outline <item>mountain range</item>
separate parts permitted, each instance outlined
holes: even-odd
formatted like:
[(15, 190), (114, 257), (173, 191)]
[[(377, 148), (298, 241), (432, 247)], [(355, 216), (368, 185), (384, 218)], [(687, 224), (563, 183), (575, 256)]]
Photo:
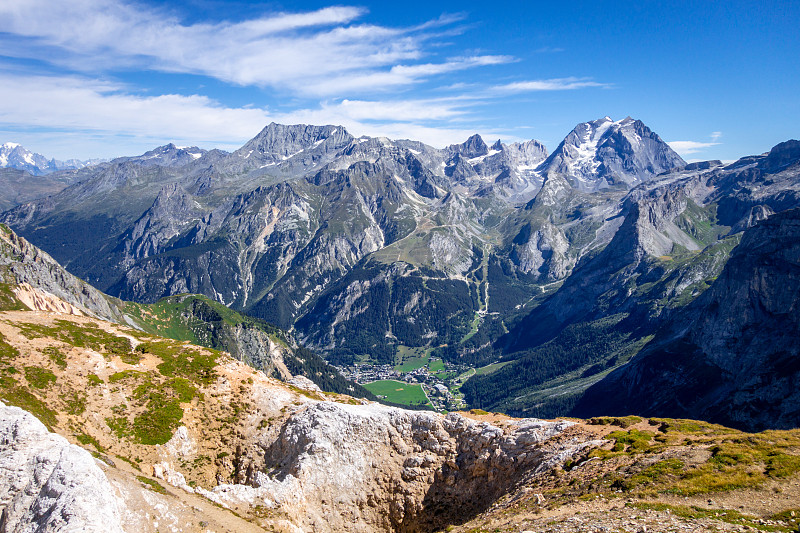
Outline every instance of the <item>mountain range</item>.
[[(198, 293), (235, 310), (290, 331), (297, 340), (340, 367), (401, 363), (409, 349), (418, 349), (463, 371), (479, 369), (468, 381), (445, 377), (445, 384), (475, 407), (541, 416), (569, 413), (589, 406), (583, 398), (607, 384), (626, 383), (616, 407), (659, 413), (669, 402), (631, 400), (642, 391), (621, 375), (656, 357), (651, 348), (680, 322), (691, 323), (705, 308), (701, 306), (732, 269), (746, 258), (758, 239), (748, 236), (776, 215), (798, 207), (798, 142), (788, 140), (767, 153), (725, 165), (717, 161), (688, 164), (640, 120), (605, 118), (577, 125), (551, 155), (539, 141), (488, 144), (478, 135), (440, 150), (414, 141), (351, 136), (342, 126), (270, 125), (234, 153), (164, 146), (137, 157), (123, 158), (50, 176), (69, 176), (70, 184), (54, 195), (20, 203), (0, 216), (0, 220), (50, 254), (72, 273), (112, 296), (145, 304), (183, 293)], [(720, 408), (707, 413), (739, 427), (762, 427), (765, 422), (757, 417), (725, 418), (732, 405), (720, 399)], [(798, 413), (777, 408), (786, 413), (772, 423), (780, 428), (798, 424)], [(747, 348), (735, 345), (726, 356), (735, 358)], [(717, 353), (728, 348), (713, 344), (701, 348)], [(731, 395), (746, 385), (732, 381)]]
[(32, 152), (19, 144), (11, 142), (6, 142), (0, 146), (0, 168), (12, 168), (25, 171), (33, 175), (38, 176), (46, 175), (57, 171), (79, 169), (103, 162), (105, 160), (99, 159), (85, 160), (71, 159), (65, 161), (57, 160), (54, 158), (49, 159), (40, 154)]
[[(476, 409), (446, 414), (399, 409), (329, 391), (338, 384), (333, 375), (319, 387), (300, 375), (289, 379), (290, 364), (309, 363), (314, 353), (297, 348), (289, 335), (198, 295), (173, 295), (153, 305), (125, 302), (103, 294), (67, 272), (47, 254), (0, 225), (0, 525), (6, 531), (176, 532), (221, 531), (298, 533), (304, 531), (420, 532), (637, 530), (642, 531), (796, 530), (797, 478), (800, 473), (800, 430), (747, 433), (697, 420), (628, 416), (562, 420), (517, 419)], [(763, 281), (775, 277), (768, 259), (774, 243), (791, 235), (800, 218), (794, 209), (771, 218), (741, 239), (765, 237), (760, 254), (723, 278), (744, 281), (754, 266)], [(784, 268), (797, 257), (794, 247), (777, 255)], [(312, 367), (311, 378), (333, 372), (322, 364)], [(752, 294), (755, 288), (747, 281), (738, 288)], [(712, 312), (700, 330), (718, 321)], [(715, 296), (697, 302), (706, 309)], [(742, 312), (734, 306), (723, 316)], [(261, 353), (267, 358), (241, 357)]]
[[(9, 205), (0, 225), (0, 531), (161, 531), (324, 532), (797, 530), (800, 437), (798, 306), (800, 291), (800, 142), (790, 141), (728, 165), (715, 161), (686, 164), (640, 121), (603, 119), (579, 125), (551, 155), (539, 142), (488, 145), (478, 136), (440, 150), (410, 141), (352, 137), (340, 126), (270, 126), (235, 153), (163, 146), (145, 154), (49, 175), (64, 188), (31, 190), (27, 202), (3, 188)], [(449, 414), (379, 405), (424, 382), (426, 400)], [(345, 378), (399, 373), (382, 393)], [(567, 420), (519, 419), (485, 409), (529, 416), (581, 415)], [(788, 428), (749, 434), (708, 420), (747, 430)]]
[(8, 142), (0, 145), (0, 188), (3, 192), (0, 196), (0, 209), (5, 210), (29, 201), (55, 194), (74, 182), (73, 174), (65, 171), (78, 169), (102, 162), (100, 159), (85, 161), (74, 159), (63, 161), (48, 159), (40, 154), (31, 152), (19, 144)]

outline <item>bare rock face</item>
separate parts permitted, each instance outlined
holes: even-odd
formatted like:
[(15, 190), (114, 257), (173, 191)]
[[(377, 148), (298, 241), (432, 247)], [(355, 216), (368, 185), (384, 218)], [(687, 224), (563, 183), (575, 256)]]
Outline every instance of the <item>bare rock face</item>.
[(267, 471), (254, 473), (249, 485), (221, 485), (214, 491), (222, 503), (265, 507), (293, 518), (302, 530), (327, 531), (431, 531), (483, 511), (528, 474), (549, 469), (596, 443), (592, 441), (557, 439), (572, 423), (566, 422), (548, 422), (531, 419), (516, 421), (503, 428), (488, 423), (471, 420), (454, 413), (444, 416), (433, 413), (408, 411), (374, 404), (355, 406), (330, 402), (312, 404), (287, 420), (276, 440), (264, 444)]
[(798, 305), (800, 301), (800, 209), (793, 209), (775, 215), (748, 229), (723, 270), (710, 289), (663, 326), (653, 341), (631, 364), (616, 371), (589, 390), (575, 412), (582, 415), (593, 409), (603, 409), (609, 412), (635, 411), (644, 414), (656, 412), (663, 416), (703, 419), (751, 431), (758, 431), (768, 428), (792, 428), (797, 426), (800, 398), (796, 385), (800, 371), (800, 353), (798, 339)]
[(529, 237), (525, 243), (512, 251), (512, 259), (516, 261), (520, 270), (525, 273), (537, 272), (541, 278), (547, 281), (555, 281), (563, 278), (567, 274), (570, 263), (567, 253), (569, 249), (569, 243), (560, 230), (552, 224), (543, 223), (541, 228), (529, 233)]
[(0, 531), (12, 533), (33, 532), (41, 533), (72, 532), (124, 533), (120, 523), (120, 506), (106, 477), (89, 453), (81, 448), (70, 444), (63, 437), (48, 432), (44, 425), (32, 415), (16, 407), (0, 405)]
[(70, 274), (49, 255), (13, 232), (0, 227), (0, 282), (20, 284), (32, 289), (40, 298), (61, 301), (76, 311), (69, 314), (84, 314), (113, 321), (122, 321), (122, 312), (114, 299), (105, 295), (85, 282)]

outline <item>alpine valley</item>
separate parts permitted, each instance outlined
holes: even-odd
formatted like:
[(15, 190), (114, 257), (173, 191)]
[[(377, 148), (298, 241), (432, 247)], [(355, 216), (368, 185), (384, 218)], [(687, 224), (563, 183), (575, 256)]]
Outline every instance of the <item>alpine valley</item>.
[[(697, 417), (746, 429), (800, 426), (797, 392), (790, 386), (798, 377), (797, 210), (800, 205), (800, 142), (787, 141), (764, 153), (726, 164), (716, 161), (688, 164), (640, 120), (604, 118), (577, 125), (551, 154), (539, 141), (489, 145), (478, 135), (440, 150), (414, 141), (351, 136), (343, 127), (271, 124), (234, 153), (166, 145), (141, 155), (50, 174), (71, 184), (59, 192), (14, 206), (0, 220), (82, 279), (109, 295), (139, 304), (186, 305), (181, 293), (204, 294), (203, 306), (219, 306), (285, 330), (297, 347), (303, 345), (352, 378), (412, 361), (441, 369), (421, 376), (440, 385), (442, 409), (462, 406), (543, 417), (577, 413), (588, 416), (614, 411)], [(786, 384), (786, 394), (774, 392), (776, 380)]]
[(440, 150), (417, 142), (351, 136), (340, 126), (270, 125), (235, 153), (164, 145), (145, 154), (37, 176), (16, 167), (1, 175), (20, 187), (3, 187), (0, 233), (0, 532), (360, 532), (797, 531), (800, 526), (800, 312), (800, 141), (790, 141), (730, 164), (713, 161), (687, 164), (641, 121), (604, 119), (578, 125), (550, 155), (540, 142), (488, 145), (478, 136)]

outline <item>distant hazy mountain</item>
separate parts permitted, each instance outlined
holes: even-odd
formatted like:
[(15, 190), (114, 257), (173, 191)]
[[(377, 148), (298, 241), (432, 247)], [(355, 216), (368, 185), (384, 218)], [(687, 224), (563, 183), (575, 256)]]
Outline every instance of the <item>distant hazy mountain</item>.
[(0, 145), (0, 168), (13, 168), (26, 171), (37, 176), (48, 174), (61, 170), (79, 169), (102, 162), (102, 159), (96, 159), (84, 161), (73, 159), (62, 161), (54, 159), (48, 159), (44, 156), (30, 151), (16, 143), (8, 142)]
[(14, 168), (0, 168), (0, 209), (6, 210), (21, 204), (51, 195), (61, 191), (71, 183), (70, 178), (56, 174), (51, 174), (40, 176), (35, 176), (25, 171)]

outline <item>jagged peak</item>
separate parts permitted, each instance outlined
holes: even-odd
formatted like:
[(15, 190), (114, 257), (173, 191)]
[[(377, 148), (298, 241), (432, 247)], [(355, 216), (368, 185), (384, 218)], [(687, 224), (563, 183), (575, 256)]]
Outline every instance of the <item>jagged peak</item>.
[(617, 122), (607, 116), (600, 119), (579, 124), (571, 131), (539, 169), (543, 173), (556, 172), (571, 176), (578, 188), (592, 190), (621, 182), (633, 186), (665, 171), (686, 166), (685, 161), (655, 133), (640, 120), (628, 116)]
[(272, 122), (236, 152), (240, 157), (249, 158), (253, 153), (262, 154), (274, 162), (285, 160), (303, 151), (320, 145), (333, 143), (337, 147), (342, 147), (351, 142), (354, 138), (343, 126), (331, 125), (318, 126), (305, 124), (286, 125)]
[(207, 151), (196, 146), (186, 147), (180, 147), (171, 142), (170, 143), (155, 148), (145, 153), (141, 156), (145, 156), (165, 154), (175, 152), (185, 152), (189, 153), (194, 152), (200, 152), (204, 153)]
[(350, 135), (348, 131), (343, 126), (330, 124), (326, 125), (316, 125), (300, 123), (298, 124), (286, 124), (271, 122), (260, 131), (251, 141), (266, 136), (277, 134), (288, 134), (309, 133), (321, 137), (327, 137), (338, 133), (346, 135)]
[(469, 159), (482, 156), (488, 154), (489, 148), (480, 135), (476, 133), (471, 136), (463, 143), (447, 146), (446, 151), (463, 156)]

